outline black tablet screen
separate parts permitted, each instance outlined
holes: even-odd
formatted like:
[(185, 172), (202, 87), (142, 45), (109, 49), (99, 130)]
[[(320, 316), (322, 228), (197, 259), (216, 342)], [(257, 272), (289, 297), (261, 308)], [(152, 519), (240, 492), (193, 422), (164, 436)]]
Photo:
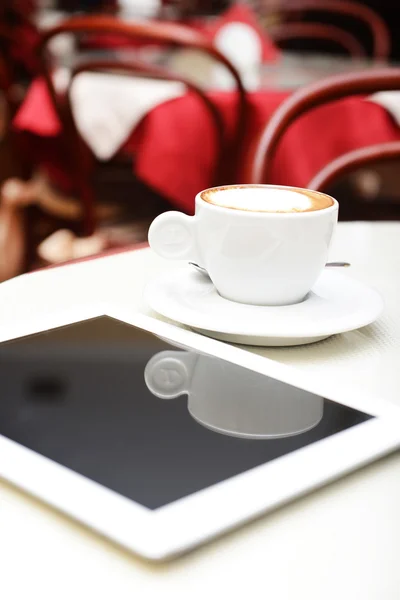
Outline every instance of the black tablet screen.
[(336, 403), (322, 399), (225, 361), (179, 349), (149, 333), (108, 317), (101, 317), (0, 345), (0, 434), (151, 509), (157, 508), (365, 421), (373, 417)]

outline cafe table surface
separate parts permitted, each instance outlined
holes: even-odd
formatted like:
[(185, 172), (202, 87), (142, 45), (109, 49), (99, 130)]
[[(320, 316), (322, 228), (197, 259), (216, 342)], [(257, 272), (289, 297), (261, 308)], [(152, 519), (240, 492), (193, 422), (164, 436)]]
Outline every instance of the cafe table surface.
[[(162, 599), (260, 597), (293, 600), (329, 600), (361, 598), (365, 600), (398, 600), (400, 587), (399, 557), (400, 553), (400, 456), (397, 452), (300, 499), (169, 563), (152, 564), (136, 557), (4, 482), (0, 482), (0, 554), (2, 595), (9, 600), (25, 598), (119, 598)], [(286, 369), (295, 370), (299, 378), (319, 372), (314, 389), (341, 398), (344, 390), (349, 401), (356, 395), (361, 397), (360, 407), (371, 408), (373, 403), (383, 411), (396, 417), (400, 408), (400, 310), (400, 223), (341, 223), (338, 227), (330, 258), (352, 262), (350, 275), (377, 287), (385, 297), (385, 311), (378, 324), (313, 345), (295, 348), (248, 349), (260, 355), (259, 360), (271, 359), (281, 364), (283, 378)], [(71, 301), (88, 302), (94, 296), (112, 294), (133, 311), (149, 312), (142, 298), (144, 283), (166, 268), (166, 264), (148, 248), (29, 274), (0, 285), (0, 323), (7, 324), (12, 318), (26, 324), (33, 323), (39, 311), (51, 314), (60, 298), (68, 294)]]

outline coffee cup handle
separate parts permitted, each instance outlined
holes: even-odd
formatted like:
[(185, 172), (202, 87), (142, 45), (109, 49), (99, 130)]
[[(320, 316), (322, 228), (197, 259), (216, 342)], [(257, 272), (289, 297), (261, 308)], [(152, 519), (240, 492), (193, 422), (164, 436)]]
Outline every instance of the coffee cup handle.
[(144, 377), (146, 385), (150, 392), (155, 396), (162, 399), (170, 399), (175, 398), (185, 393), (188, 393), (196, 361), (198, 355), (192, 352), (182, 351), (163, 351), (153, 356), (146, 365), (144, 373)]
[(148, 236), (149, 245), (156, 253), (166, 259), (179, 260), (186, 260), (194, 262), (201, 262), (197, 248), (195, 231), (196, 221), (196, 217), (191, 217), (176, 211), (169, 211), (158, 216), (152, 223), (149, 229)]

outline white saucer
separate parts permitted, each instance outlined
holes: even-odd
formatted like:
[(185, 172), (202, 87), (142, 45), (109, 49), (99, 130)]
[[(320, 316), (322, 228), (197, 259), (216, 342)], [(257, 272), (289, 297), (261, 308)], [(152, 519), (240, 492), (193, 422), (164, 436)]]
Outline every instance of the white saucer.
[(383, 308), (383, 301), (379, 293), (360, 282), (331, 269), (325, 269), (312, 291), (303, 302), (295, 305), (272, 307), (255, 306), (236, 303), (221, 297), (208, 277), (189, 267), (168, 272), (148, 285), (145, 291), (146, 300), (153, 310), (166, 317), (216, 339), (235, 343), (262, 346), (292, 346), (316, 342), (336, 334), (358, 329), (371, 323), (377, 319)]

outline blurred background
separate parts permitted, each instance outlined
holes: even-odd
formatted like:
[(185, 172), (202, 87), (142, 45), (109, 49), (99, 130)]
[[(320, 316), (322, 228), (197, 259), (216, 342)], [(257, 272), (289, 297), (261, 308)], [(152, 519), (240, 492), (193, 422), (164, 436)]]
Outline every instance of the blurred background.
[(342, 220), (391, 220), (400, 218), (399, 168), (400, 140), (400, 48), (396, 33), (400, 18), (395, 3), (384, 0), (39, 0), (2, 0), (0, 8), (0, 281), (42, 267), (124, 249), (146, 242), (149, 223), (157, 214), (173, 208), (192, 214), (196, 192), (214, 185), (244, 183), (268, 183), (305, 187), (330, 192), (340, 200)]

